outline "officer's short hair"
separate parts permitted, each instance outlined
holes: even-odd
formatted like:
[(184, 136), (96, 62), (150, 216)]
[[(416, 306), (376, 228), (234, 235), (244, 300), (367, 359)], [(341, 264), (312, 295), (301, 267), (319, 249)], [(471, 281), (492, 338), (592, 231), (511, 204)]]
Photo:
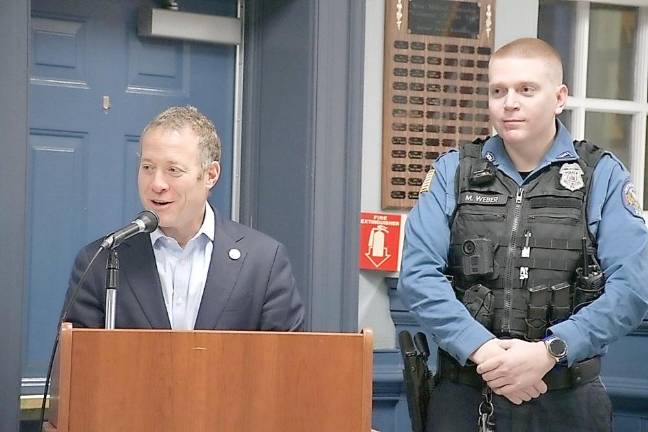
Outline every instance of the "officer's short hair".
[(491, 57), (491, 61), (496, 59), (509, 57), (528, 58), (542, 59), (547, 61), (548, 63), (558, 74), (557, 78), (562, 85), (563, 77), (563, 69), (561, 57), (557, 51), (549, 44), (541, 39), (533, 38), (519, 38), (501, 47), (494, 52)]
[(146, 125), (142, 132), (141, 137), (144, 137), (149, 130), (160, 127), (161, 128), (179, 131), (188, 126), (196, 135), (199, 139), (200, 160), (203, 170), (208, 168), (211, 163), (220, 161), (221, 151), (221, 143), (214, 124), (194, 106), (187, 105), (185, 106), (172, 106), (160, 113)]

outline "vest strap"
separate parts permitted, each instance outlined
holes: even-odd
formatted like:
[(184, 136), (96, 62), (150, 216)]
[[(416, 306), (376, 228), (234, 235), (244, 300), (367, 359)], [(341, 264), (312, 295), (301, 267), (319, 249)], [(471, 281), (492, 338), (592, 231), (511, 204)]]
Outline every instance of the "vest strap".
[(582, 245), (580, 241), (570, 241), (562, 239), (552, 239), (532, 238), (529, 243), (531, 248), (553, 249), (574, 250), (582, 250)]
[(569, 208), (580, 209), (582, 205), (582, 201), (576, 198), (571, 198), (565, 197), (561, 198), (555, 197), (536, 197), (530, 200), (530, 208), (544, 208), (548, 207), (557, 208)]
[(551, 258), (544, 259), (542, 258), (527, 258), (519, 257), (516, 259), (515, 268), (523, 267), (527, 267), (531, 269), (543, 269), (548, 270), (567, 271), (572, 270), (567, 264), (567, 260), (562, 259), (561, 255)]

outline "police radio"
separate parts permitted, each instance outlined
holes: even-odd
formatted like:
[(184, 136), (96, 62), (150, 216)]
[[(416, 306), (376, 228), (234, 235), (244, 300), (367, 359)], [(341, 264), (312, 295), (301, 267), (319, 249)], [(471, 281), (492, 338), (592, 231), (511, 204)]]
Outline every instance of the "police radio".
[[(573, 303), (573, 313), (588, 305), (603, 294), (605, 281), (603, 273), (594, 256), (590, 254), (587, 248), (587, 240), (584, 236), (581, 240), (582, 244), (583, 266), (576, 269), (576, 280)], [(595, 264), (589, 264), (590, 258)]]

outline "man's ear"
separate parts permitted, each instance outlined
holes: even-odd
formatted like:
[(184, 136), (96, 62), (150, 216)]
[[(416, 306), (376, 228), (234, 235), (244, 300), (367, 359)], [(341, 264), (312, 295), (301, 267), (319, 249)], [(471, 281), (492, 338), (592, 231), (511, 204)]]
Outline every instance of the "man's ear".
[(561, 84), (556, 91), (556, 96), (557, 104), (555, 110), (555, 115), (558, 115), (562, 113), (566, 105), (567, 101), (568, 93), (568, 89), (565, 84)]
[(218, 180), (220, 175), (220, 165), (218, 161), (213, 161), (208, 167), (206, 171), (205, 180), (205, 184), (210, 190), (214, 187)]

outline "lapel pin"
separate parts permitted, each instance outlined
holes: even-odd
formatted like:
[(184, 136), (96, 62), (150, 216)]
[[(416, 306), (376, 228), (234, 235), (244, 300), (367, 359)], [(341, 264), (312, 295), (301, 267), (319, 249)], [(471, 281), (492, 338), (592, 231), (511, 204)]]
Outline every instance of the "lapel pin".
[(234, 260), (238, 260), (241, 256), (241, 253), (239, 249), (233, 248), (228, 251), (228, 255), (230, 259)]

